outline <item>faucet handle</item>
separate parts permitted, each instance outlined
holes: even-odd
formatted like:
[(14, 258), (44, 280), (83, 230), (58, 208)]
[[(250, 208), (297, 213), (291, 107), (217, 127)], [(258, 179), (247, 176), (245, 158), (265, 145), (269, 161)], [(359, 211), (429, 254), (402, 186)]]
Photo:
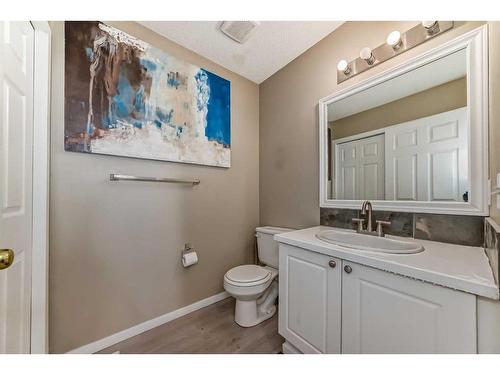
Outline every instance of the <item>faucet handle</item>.
[(352, 222), (355, 223), (357, 223), (358, 227), (357, 229), (358, 231), (362, 231), (363, 229), (363, 224), (365, 220), (366, 219), (360, 218), (352, 218)]
[(377, 235), (380, 237), (384, 237), (385, 235), (383, 231), (382, 225), (391, 225), (391, 221), (376, 220), (377, 226)]

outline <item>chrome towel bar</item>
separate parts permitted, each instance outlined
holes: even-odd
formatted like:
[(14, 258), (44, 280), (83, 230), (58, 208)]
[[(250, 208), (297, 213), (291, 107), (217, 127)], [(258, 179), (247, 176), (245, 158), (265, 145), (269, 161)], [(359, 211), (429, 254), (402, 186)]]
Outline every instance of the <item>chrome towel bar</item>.
[(173, 178), (165, 178), (145, 177), (128, 175), (116, 174), (110, 174), (110, 181), (117, 181), (121, 180), (132, 181), (151, 182), (174, 183), (179, 183), (197, 185), (201, 184), (199, 179), (192, 180)]

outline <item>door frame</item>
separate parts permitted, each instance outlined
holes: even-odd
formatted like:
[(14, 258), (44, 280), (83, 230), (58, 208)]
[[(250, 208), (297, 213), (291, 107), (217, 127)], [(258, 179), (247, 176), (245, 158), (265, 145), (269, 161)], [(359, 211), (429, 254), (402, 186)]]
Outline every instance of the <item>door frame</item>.
[(30, 340), (30, 352), (34, 354), (41, 354), (48, 353), (48, 279), (49, 257), (49, 202), (50, 138), (50, 95), (51, 63), (51, 30), (48, 21), (31, 21), (34, 31), (34, 53), (33, 128), (33, 211), (32, 246), (31, 289), (31, 317)]

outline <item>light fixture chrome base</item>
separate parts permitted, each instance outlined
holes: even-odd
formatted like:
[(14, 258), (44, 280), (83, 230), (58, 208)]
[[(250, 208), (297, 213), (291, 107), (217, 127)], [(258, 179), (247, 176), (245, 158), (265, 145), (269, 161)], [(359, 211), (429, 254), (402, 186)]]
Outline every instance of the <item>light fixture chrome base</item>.
[(401, 40), (402, 44), (397, 50), (385, 43), (379, 46), (372, 51), (375, 61), (371, 64), (369, 64), (364, 60), (359, 57), (348, 63), (349, 72), (347, 73), (337, 70), (337, 82), (338, 84), (347, 80), (369, 69), (402, 53), (423, 43), (430, 39), (435, 37), (453, 28), (453, 21), (438, 21), (432, 28), (431, 32), (420, 23), (407, 31), (401, 34)]
[(433, 25), (429, 27), (425, 27), (427, 32), (429, 35), (433, 35), (439, 32), (440, 31), (439, 22), (436, 21)]
[(375, 57), (372, 52), (370, 58), (366, 59), (363, 60), (370, 66), (372, 66), (375, 62), (376, 61)]

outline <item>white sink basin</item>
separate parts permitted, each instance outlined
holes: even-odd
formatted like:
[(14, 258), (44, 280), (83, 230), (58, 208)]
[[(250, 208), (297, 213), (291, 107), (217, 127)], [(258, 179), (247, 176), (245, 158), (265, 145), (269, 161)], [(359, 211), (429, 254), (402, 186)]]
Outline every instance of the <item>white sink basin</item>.
[(412, 254), (422, 252), (424, 249), (422, 245), (418, 243), (410, 241), (401, 241), (383, 237), (379, 237), (351, 232), (345, 232), (331, 229), (333, 230), (325, 230), (316, 234), (317, 238), (323, 241), (354, 250), (360, 250), (378, 252), (396, 254)]

